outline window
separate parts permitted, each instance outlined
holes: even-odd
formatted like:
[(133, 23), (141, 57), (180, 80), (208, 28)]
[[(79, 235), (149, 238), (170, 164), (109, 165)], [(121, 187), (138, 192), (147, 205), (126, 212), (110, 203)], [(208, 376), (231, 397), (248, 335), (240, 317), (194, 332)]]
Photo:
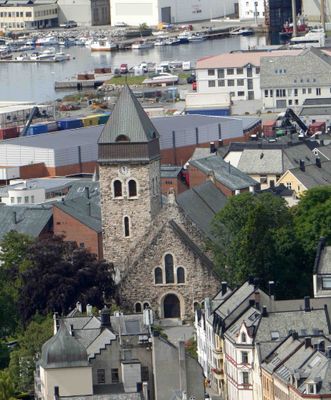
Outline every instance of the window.
[(114, 196), (115, 198), (120, 197), (122, 197), (122, 182), (119, 180), (115, 180), (113, 184), (113, 188)]
[(242, 343), (246, 343), (247, 337), (246, 339), (246, 334), (243, 332), (241, 335), (241, 341)]
[(322, 278), (322, 288), (325, 289), (331, 289), (331, 277), (328, 277), (326, 276)]
[(292, 99), (288, 100), (288, 105), (292, 105), (292, 100), (290, 100)]
[(177, 283), (185, 283), (185, 271), (183, 267), (178, 267), (177, 270)]
[(233, 79), (231, 79), (227, 81), (227, 85), (230, 86), (234, 86), (235, 82)]
[(270, 97), (273, 97), (273, 90), (270, 90)]
[(295, 99), (295, 105), (298, 105), (299, 103), (298, 99)]
[(319, 96), (321, 95), (321, 88), (316, 88), (316, 95)]
[(11, 204), (13, 204), (15, 200), (14, 197), (11, 197), (10, 200)]
[(150, 308), (150, 304), (147, 302), (146, 301), (143, 305), (143, 308), (144, 310)]
[(243, 68), (237, 68), (237, 74), (243, 74)]
[(216, 85), (216, 81), (214, 80), (209, 80), (208, 83), (208, 87), (215, 87)]
[(238, 79), (237, 82), (237, 86), (244, 86), (244, 79)]
[(155, 284), (161, 284), (163, 283), (162, 270), (160, 267), (156, 267), (158, 268), (155, 268), (154, 273), (154, 280)]
[(119, 383), (119, 372), (117, 368), (115, 369), (114, 370), (112, 367), (111, 372), (112, 383)]
[(245, 93), (244, 91), (238, 91), (237, 95), (239, 96), (237, 97), (242, 97), (246, 94)]
[(224, 69), (218, 69), (217, 72), (217, 77), (220, 78), (224, 78)]
[(130, 237), (130, 221), (128, 216), (125, 216), (124, 219), (124, 236), (126, 237)]
[(233, 75), (234, 73), (234, 69), (232, 68), (228, 68), (227, 71), (227, 75)]
[(129, 136), (123, 135), (119, 135), (116, 139), (115, 141), (118, 142), (128, 142), (131, 140), (127, 137)]
[[(256, 67), (255, 70), (256, 74), (260, 74), (260, 67)], [(286, 70), (283, 71), (286, 72)]]
[(302, 90), (302, 94), (306, 94), (306, 88), (303, 88)]
[[(137, 197), (137, 184), (135, 180), (134, 179), (130, 179), (128, 183), (128, 194), (130, 198), (133, 197)], [(153, 181), (154, 183), (154, 180)]]
[(242, 364), (248, 364), (248, 352), (244, 351), (242, 351), (241, 354)]
[(224, 87), (225, 85), (225, 81), (223, 80), (218, 80), (218, 86), (220, 87)]
[(313, 384), (309, 384), (307, 385), (308, 387), (308, 393), (311, 394), (315, 394), (315, 385)]
[(264, 90), (264, 94), (266, 98), (267, 96), (268, 98), (269, 92), (268, 90)]
[(29, 196), (25, 196), (24, 199), (24, 203), (29, 203)]
[(173, 256), (170, 254), (166, 254), (165, 257), (165, 277), (166, 283), (174, 283), (174, 267)]
[(195, 311), (201, 308), (200, 303), (196, 301), (193, 303), (194, 312)]
[(25, 15), (27, 17), (32, 17), (32, 13), (30, 12), (26, 12)]
[(34, 203), (35, 202), (34, 195), (32, 195), (31, 198), (31, 203)]
[(298, 96), (298, 89), (294, 89), (294, 96)]
[(308, 94), (311, 94), (312, 93), (312, 89), (310, 88), (308, 88)]
[(208, 69), (208, 76), (214, 76), (215, 74), (215, 70), (213, 69)]
[(247, 82), (248, 86), (247, 86), (249, 90), (252, 89), (253, 89), (253, 80), (252, 79), (248, 79)]
[(17, 203), (20, 204), (22, 200), (22, 198), (21, 197), (17, 197)]
[(244, 385), (248, 385), (249, 383), (249, 373), (247, 372), (242, 372), (242, 382)]
[(85, 243), (81, 242), (79, 245), (80, 248), (85, 248)]
[(105, 370), (103, 369), (97, 369), (97, 383), (100, 384), (104, 384), (105, 382)]
[(141, 313), (142, 311), (142, 306), (140, 302), (137, 302), (134, 307), (134, 311), (137, 313)]
[(292, 189), (291, 182), (287, 182), (286, 185), (287, 188), (291, 190)]

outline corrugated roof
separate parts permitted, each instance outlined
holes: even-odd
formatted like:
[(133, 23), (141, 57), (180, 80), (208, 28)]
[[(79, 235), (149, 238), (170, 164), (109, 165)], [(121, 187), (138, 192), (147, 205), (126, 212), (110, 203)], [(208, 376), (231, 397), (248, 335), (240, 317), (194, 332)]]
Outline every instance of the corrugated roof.
[(128, 138), (130, 143), (143, 143), (148, 142), (159, 136), (155, 127), (139, 102), (127, 84), (122, 89), (111, 116), (108, 120), (103, 129), (98, 141), (99, 144), (107, 144), (116, 143), (119, 136), (124, 136)]
[(258, 183), (239, 169), (232, 166), (228, 163), (224, 161), (221, 157), (217, 156), (210, 156), (204, 159), (194, 160), (190, 161), (190, 164), (202, 171), (207, 175), (214, 174), (216, 180), (232, 190), (237, 190), (247, 188), (250, 186), (254, 186)]

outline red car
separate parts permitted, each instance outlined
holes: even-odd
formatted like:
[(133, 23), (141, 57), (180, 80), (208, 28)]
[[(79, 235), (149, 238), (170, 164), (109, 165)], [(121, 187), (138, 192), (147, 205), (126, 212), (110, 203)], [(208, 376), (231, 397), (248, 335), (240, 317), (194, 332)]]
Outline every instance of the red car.
[(128, 64), (121, 64), (120, 67), (120, 73), (123, 74), (129, 73), (128, 72)]
[(192, 85), (192, 90), (195, 90), (193, 91), (197, 90), (197, 82), (193, 82)]

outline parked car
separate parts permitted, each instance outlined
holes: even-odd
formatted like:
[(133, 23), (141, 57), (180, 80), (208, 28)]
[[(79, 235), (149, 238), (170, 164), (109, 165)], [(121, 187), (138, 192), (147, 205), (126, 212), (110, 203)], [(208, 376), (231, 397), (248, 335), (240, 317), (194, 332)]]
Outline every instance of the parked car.
[(78, 26), (76, 21), (70, 20), (68, 20), (68, 21), (64, 23), (59, 25), (62, 28), (76, 28)]
[(121, 64), (120, 67), (120, 73), (123, 74), (129, 73), (128, 72), (128, 64)]
[(113, 25), (116, 27), (124, 27), (128, 26), (125, 22), (121, 21), (117, 22)]
[(187, 83), (190, 84), (195, 83), (196, 81), (196, 76), (193, 74), (191, 74), (191, 75), (187, 77)]

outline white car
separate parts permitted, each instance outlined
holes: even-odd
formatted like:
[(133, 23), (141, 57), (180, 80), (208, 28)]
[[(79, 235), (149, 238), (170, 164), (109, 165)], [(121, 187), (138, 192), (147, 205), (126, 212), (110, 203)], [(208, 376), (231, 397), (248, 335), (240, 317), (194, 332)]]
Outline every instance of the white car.
[(116, 22), (114, 26), (117, 27), (124, 27), (129, 26), (124, 22)]

